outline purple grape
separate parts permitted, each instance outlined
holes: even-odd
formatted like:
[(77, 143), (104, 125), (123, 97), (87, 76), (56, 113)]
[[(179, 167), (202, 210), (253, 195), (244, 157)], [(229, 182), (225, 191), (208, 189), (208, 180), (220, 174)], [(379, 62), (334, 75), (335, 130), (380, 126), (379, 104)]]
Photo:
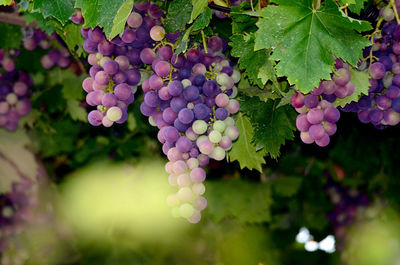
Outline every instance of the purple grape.
[(156, 55), (154, 51), (153, 50), (149, 48), (144, 48), (140, 53), (140, 59), (141, 59), (143, 63), (148, 64), (152, 64), (153, 60), (154, 60), (156, 59)]
[(309, 129), (311, 125), (307, 119), (307, 115), (305, 114), (301, 114), (297, 116), (296, 121), (296, 126), (299, 131), (303, 132), (307, 132)]
[(135, 31), (132, 30), (128, 28), (129, 29), (125, 29), (121, 38), (123, 42), (127, 43), (128, 44), (134, 42), (136, 39), (136, 35)]
[(187, 102), (184, 98), (180, 97), (175, 97), (171, 99), (171, 104), (170, 102), (171, 107), (175, 112), (179, 113), (180, 110), (186, 107), (187, 103)]
[(223, 108), (217, 108), (215, 112), (215, 115), (216, 119), (221, 120), (225, 120), (228, 116), (229, 114), (227, 110)]
[(102, 31), (99, 27), (94, 28), (96, 29), (90, 29), (88, 32), (88, 39), (93, 42), (98, 43), (102, 41), (105, 37)]
[(199, 103), (201, 104), (196, 104), (193, 110), (194, 112), (195, 118), (198, 120), (205, 120), (209, 118), (211, 113), (211, 109), (207, 106), (205, 104)]
[(309, 131), (310, 136), (315, 140), (321, 139), (326, 134), (324, 129), (322, 125), (320, 124), (315, 124), (310, 126)]
[(202, 92), (208, 97), (213, 97), (217, 96), (220, 92), (221, 91), (216, 81), (212, 80), (210, 80), (205, 82), (202, 88)]
[(183, 94), (184, 98), (188, 101), (193, 101), (197, 99), (198, 99), (199, 95), (199, 89), (195, 86), (189, 86), (184, 89)]
[(179, 119), (176, 119), (174, 122), (174, 127), (177, 128), (178, 131), (182, 133), (184, 133), (190, 126), (190, 124), (186, 124), (182, 123)]
[(184, 153), (189, 152), (192, 148), (192, 141), (186, 137), (184, 136), (179, 137), (179, 138), (176, 143), (176, 147), (180, 152)]
[(127, 100), (131, 95), (132, 94), (131, 89), (127, 84), (123, 83), (121, 84), (119, 84), (114, 87), (114, 93), (116, 97), (120, 100)]
[(110, 93), (106, 93), (102, 98), (102, 105), (108, 108), (112, 107), (117, 105), (117, 98), (114, 94)]
[(146, 104), (147, 105), (151, 107), (155, 107), (159, 106), (160, 103), (160, 99), (157, 92), (152, 91), (148, 91), (144, 96), (144, 101)]
[(177, 129), (171, 126), (165, 128), (163, 135), (165, 140), (170, 143), (174, 143), (178, 140), (179, 136), (179, 133)]
[(161, 89), (163, 86), (163, 82), (162, 78), (154, 74), (151, 76), (150, 76), (149, 80), (149, 84), (152, 89), (157, 90)]
[(165, 61), (160, 61), (155, 65), (154, 70), (157, 75), (162, 77), (166, 77), (170, 74), (171, 68), (169, 63)]
[(100, 111), (96, 110), (92, 110), (94, 111), (89, 112), (88, 116), (88, 120), (90, 124), (94, 126), (98, 126), (102, 124), (103, 115)]
[(193, 111), (187, 108), (184, 108), (179, 111), (178, 116), (179, 121), (184, 124), (188, 124), (192, 122), (194, 118), (194, 114)]
[(168, 86), (168, 92), (170, 95), (175, 97), (180, 95), (181, 94), (183, 90), (183, 86), (181, 82), (176, 80), (170, 82)]
[(119, 66), (117, 62), (112, 60), (110, 60), (104, 63), (104, 71), (108, 74), (112, 75), (116, 74), (119, 70)]
[(166, 108), (163, 112), (162, 116), (164, 121), (170, 124), (174, 124), (173, 123), (178, 116), (178, 115), (175, 111), (174, 112), (172, 108), (168, 107), (169, 108)]
[(103, 85), (107, 85), (109, 82), (109, 75), (104, 71), (100, 71), (96, 73), (95, 77), (95, 81), (99, 84)]
[(400, 113), (400, 97), (398, 97), (392, 100), (392, 106), (391, 106), (393, 110), (399, 113)]
[(141, 76), (140, 72), (136, 69), (131, 69), (125, 72), (127, 79), (127, 84), (132, 85), (130, 86), (134, 86), (136, 85), (140, 82)]
[(336, 123), (339, 119), (340, 118), (340, 114), (339, 110), (334, 107), (327, 107), (329, 108), (325, 109), (323, 116), (323, 119), (327, 121), (332, 123)]
[(304, 103), (307, 108), (314, 108), (318, 106), (319, 100), (317, 96), (313, 95), (309, 94), (311, 95), (307, 95), (304, 100)]
[[(116, 83), (114, 84), (119, 84), (127, 82), (127, 76), (124, 71), (120, 71), (113, 76), (113, 81)], [(132, 83), (131, 81), (130, 83)]]
[(152, 115), (156, 110), (156, 108), (151, 107), (147, 105), (143, 102), (140, 106), (140, 110), (142, 114), (148, 117)]
[(95, 65), (91, 67), (89, 71), (90, 76), (93, 78), (95, 78), (95, 76), (98, 72), (103, 70), (101, 66), (97, 65)]
[(384, 77), (385, 73), (385, 67), (382, 63), (378, 62), (374, 63), (370, 66), (369, 71), (370, 74), (373, 79), (382, 79)]
[(114, 50), (114, 45), (106, 40), (102, 40), (97, 46), (97, 48), (98, 52), (99, 52), (105, 56), (111, 56)]

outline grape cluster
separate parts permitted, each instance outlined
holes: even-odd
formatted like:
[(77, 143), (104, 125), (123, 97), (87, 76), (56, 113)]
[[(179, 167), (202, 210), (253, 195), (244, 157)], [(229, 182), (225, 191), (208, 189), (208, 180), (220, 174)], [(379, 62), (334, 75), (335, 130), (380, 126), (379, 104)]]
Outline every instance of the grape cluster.
[[(114, 122), (119, 123), (125, 122), (127, 118), (127, 108), (134, 100), (134, 94), (141, 79), (141, 74), (139, 70), (142, 65), (142, 62), (140, 57), (141, 51), (153, 45), (153, 41), (150, 37), (150, 29), (157, 24), (161, 23), (160, 19), (163, 13), (161, 9), (156, 5), (145, 2), (136, 2), (134, 7), (127, 20), (126, 28), (120, 37), (118, 36), (108, 41), (99, 27), (92, 29), (88, 29), (82, 28), (81, 33), (86, 39), (83, 45), (84, 50), (89, 53), (88, 61), (91, 66), (90, 71), (90, 76), (83, 81), (83, 88), (87, 93), (86, 102), (91, 106), (95, 106), (98, 108), (90, 112), (88, 116), (89, 122), (95, 126), (102, 125), (106, 127), (112, 126)], [(76, 22), (81, 22), (83, 19), (77, 19)]]
[(337, 60), (336, 66), (337, 70), (332, 76), (332, 80), (326, 81), (322, 81), (318, 87), (314, 88), (309, 95), (305, 95), (297, 91), (295, 95), (291, 99), (291, 104), (299, 114), (296, 119), (296, 126), (300, 133), (300, 137), (303, 142), (307, 144), (311, 144), (315, 142), (318, 146), (324, 147), (328, 145), (330, 141), (330, 136), (336, 133), (337, 128), (336, 123), (340, 117), (340, 112), (332, 103), (338, 98), (344, 98), (354, 94), (354, 84), (350, 81), (351, 77), (347, 64), (343, 63), (341, 60)]
[[(373, 45), (364, 51), (364, 54), (367, 59), (367, 64), (371, 79), (369, 80), (371, 84), (368, 95), (361, 97), (359, 101), (346, 105), (343, 110), (349, 112), (357, 112), (359, 120), (363, 123), (372, 123), (377, 129), (383, 129), (389, 125), (394, 126), (400, 123), (400, 26), (394, 20), (394, 15), (392, 9), (386, 8), (380, 13), (387, 22), (383, 26), (380, 36), (376, 37)], [(369, 65), (369, 56), (371, 55), (376, 58), (375, 62)]]
[(206, 166), (211, 158), (219, 161), (224, 159), (227, 151), (232, 147), (232, 141), (237, 139), (239, 132), (234, 125), (234, 120), (228, 116), (239, 111), (239, 102), (233, 98), (238, 94), (235, 85), (240, 79), (240, 73), (232, 68), (232, 64), (226, 59), (222, 52), (226, 47), (226, 43), (223, 39), (216, 36), (209, 38), (207, 51), (200, 46), (189, 49), (186, 54), (174, 55), (175, 40), (177, 36), (165, 36), (165, 29), (159, 25), (154, 25), (150, 31), (150, 36), (156, 42), (155, 47), (143, 49), (140, 54), (142, 62), (151, 66), (154, 73), (141, 84), (144, 92), (144, 100), (140, 107), (142, 114), (149, 117), (149, 123), (159, 128), (158, 139), (163, 145), (163, 151), (169, 160), (165, 168), (169, 175), (169, 184), (179, 187), (178, 193), (169, 195), (167, 202), (172, 208), (173, 215), (177, 217), (182, 216), (192, 223), (200, 222), (201, 216), (200, 211), (206, 207), (207, 202), (203, 195), (205, 191), (204, 181), (206, 177), (206, 173), (202, 166)]
[(31, 78), (27, 73), (16, 70), (14, 61), (12, 56), (17, 56), (20, 52), (17, 50), (8, 50), (7, 53), (0, 49), (0, 127), (3, 127), (10, 131), (15, 131), (18, 127), (18, 122), (21, 117), (26, 115), (31, 111), (30, 93), (29, 88), (34, 84)]
[(356, 221), (361, 212), (366, 210), (370, 203), (370, 199), (361, 189), (351, 188), (347, 188), (339, 185), (331, 180), (328, 180), (328, 183), (325, 188), (328, 196), (334, 206), (334, 209), (328, 213), (328, 220), (332, 223), (335, 235), (338, 241), (337, 248), (342, 251), (346, 240), (346, 236), (348, 232), (348, 228)]
[(42, 57), (40, 61), (43, 68), (50, 69), (56, 66), (62, 68), (68, 68), (71, 63), (70, 54), (68, 50), (61, 43), (61, 41), (59, 41), (56, 33), (49, 35), (39, 29), (25, 28), (24, 29), (23, 45), (26, 50), (31, 51), (35, 50), (39, 47), (44, 50), (49, 50), (49, 52)]

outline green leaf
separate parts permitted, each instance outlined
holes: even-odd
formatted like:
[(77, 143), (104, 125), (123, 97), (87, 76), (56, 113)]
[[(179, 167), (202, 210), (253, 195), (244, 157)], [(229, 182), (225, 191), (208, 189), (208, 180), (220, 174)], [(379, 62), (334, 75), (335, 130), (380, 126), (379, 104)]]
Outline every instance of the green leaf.
[(63, 119), (59, 121), (52, 120), (53, 131), (48, 133), (44, 133), (40, 130), (33, 131), (33, 136), (36, 139), (41, 152), (41, 156), (44, 158), (51, 157), (60, 154), (65, 154), (74, 152), (76, 149), (76, 144), (77, 136), (79, 133), (80, 127), (76, 123), (70, 119)]
[(10, 192), (12, 188), (12, 183), (21, 179), (22, 175), (34, 181), (39, 168), (37, 164), (34, 156), (26, 147), (32, 142), (23, 131), (9, 132), (2, 129), (0, 132), (0, 193), (5, 192)]
[[(132, 10), (134, 2), (133, 0), (127, 0), (127, 1), (123, 3), (117, 12), (114, 18), (111, 29), (110, 30), (109, 37), (110, 39), (116, 36), (122, 32), (125, 28), (125, 25), (126, 21)], [(105, 26), (105, 32), (108, 32), (108, 27)]]
[(271, 182), (271, 186), (275, 193), (276, 193), (280, 196), (285, 197), (291, 197), (295, 195), (299, 190), (301, 186), (302, 180), (301, 178), (293, 177), (286, 177), (274, 179)]
[(218, 222), (228, 217), (232, 217), (243, 223), (259, 223), (271, 221), (270, 207), (272, 202), (270, 187), (268, 184), (255, 183), (239, 180), (222, 180), (220, 181), (209, 181), (206, 183), (208, 204), (207, 209), (211, 216), (213, 218)]
[(67, 45), (68, 49), (73, 53), (77, 52), (76, 53), (76, 55), (81, 56), (83, 52), (83, 48), (82, 50), (84, 40), (83, 36), (81, 34), (81, 25), (78, 25), (73, 23), (69, 23), (64, 27), (63, 27), (55, 21), (54, 21), (50, 24), (54, 25), (58, 34), (64, 41)]
[(0, 23), (0, 33), (1, 31), (0, 38), (0, 47), (4, 49), (7, 48), (19, 48), (21, 44), (22, 38), (22, 36), (21, 27), (13, 25), (2, 23)]
[(47, 23), (48, 21), (39, 13), (37, 13), (25, 12), (24, 15), (25, 20), (27, 24), (29, 24), (35, 21), (36, 22), (36, 26), (42, 30), (49, 35), (50, 35), (55, 31), (55, 27), (51, 23)]
[(192, 0), (192, 4), (193, 8), (191, 15), (191, 17), (189, 23), (192, 23), (199, 15), (203, 13), (208, 5), (208, 0)]
[(189, 38), (191, 31), (192, 33), (193, 26), (192, 24), (185, 32), (184, 32), (178, 40), (178, 44), (174, 52), (176, 54), (184, 53), (186, 50), (189, 42)]
[(72, 119), (72, 120), (77, 121), (87, 122), (87, 112), (84, 108), (80, 106), (81, 101), (74, 99), (68, 99), (66, 102), (66, 110)]
[(257, 149), (264, 148), (266, 152), (273, 158), (277, 158), (280, 154), (280, 147), (285, 144), (285, 140), (291, 140), (295, 137), (293, 131), (296, 131), (295, 120), (296, 114), (292, 107), (288, 105), (282, 106), (278, 108), (279, 100), (269, 100), (266, 102), (261, 101), (258, 97), (248, 97), (243, 95), (239, 99), (241, 103), (241, 111), (250, 117), (251, 124), (254, 128), (254, 134), (253, 141), (255, 142)]
[(211, 9), (207, 7), (203, 13), (197, 18), (193, 24), (193, 31), (197, 31), (202, 29), (208, 26), (212, 17), (212, 13)]
[[(264, 80), (259, 78), (259, 74), (262, 67), (264, 67), (268, 60), (268, 54), (266, 50), (254, 52), (254, 37), (251, 35), (234, 34), (230, 39), (231, 41), (228, 45), (232, 46), (231, 55), (235, 57), (239, 57), (239, 68), (248, 76), (250, 80), (261, 88), (265, 85)], [(264, 73), (260, 76), (264, 78), (267, 75), (264, 70)]]
[(166, 18), (165, 29), (168, 32), (174, 32), (178, 30), (182, 30), (187, 23), (188, 23), (191, 18), (192, 15), (191, 15), (193, 8), (191, 1), (187, 0), (176, 0), (172, 2), (171, 3), (168, 9), (168, 13)]
[(370, 85), (369, 80), (370, 76), (368, 72), (369, 71), (364, 71), (360, 72), (355, 69), (351, 68), (352, 69), (349, 69), (351, 76), (351, 81), (354, 85), (355, 89), (353, 94), (351, 96), (343, 98), (344, 99), (338, 98), (333, 102), (334, 107), (339, 107), (337, 106), (343, 107), (347, 104), (348, 104), (352, 102), (357, 102), (362, 95), (368, 95), (368, 93)]
[(368, 22), (351, 20), (343, 16), (334, 1), (327, 1), (319, 10), (312, 10), (312, 0), (276, 0), (279, 6), (270, 5), (261, 12), (263, 19), (257, 23), (258, 28), (255, 46), (255, 50), (274, 48), (271, 58), (278, 62), (276, 68), (279, 76), (287, 76), (288, 80), (291, 85), (295, 84), (300, 91), (307, 93), (317, 86), (321, 79), (329, 79), (335, 62), (332, 55), (342, 59), (352, 65), (356, 65), (360, 58), (364, 47), (370, 45), (369, 41), (355, 31), (362, 31), (371, 28)]
[(248, 10), (252, 7), (249, 3), (245, 2), (244, 2), (239, 6), (233, 6), (231, 7), (232, 27), (232, 32), (235, 33), (243, 34), (243, 32), (247, 32), (248, 33), (257, 31), (256, 22), (259, 20), (255, 17), (252, 16), (257, 13)]
[(350, 11), (357, 14), (358, 15), (360, 15), (361, 10), (363, 9), (366, 2), (368, 2), (368, 0), (340, 0), (339, 2), (343, 7), (346, 3), (350, 5), (348, 7)]
[(0, 5), (2, 5), (6, 6), (11, 5), (9, 4), (13, 1), (11, 0), (0, 0)]
[(262, 172), (262, 164), (266, 164), (264, 158), (265, 154), (264, 150), (257, 151), (255, 146), (253, 145), (252, 141), (254, 133), (252, 126), (248, 118), (239, 112), (236, 118), (236, 125), (239, 130), (239, 136), (237, 140), (232, 144), (232, 148), (228, 154), (231, 161), (238, 161), (241, 169), (246, 168), (250, 169), (255, 169)]
[(272, 91), (272, 85), (268, 85), (262, 88), (257, 87), (259, 86), (251, 85), (249, 82), (247, 78), (241, 78), (241, 79), (238, 85), (238, 91), (250, 97), (255, 96), (259, 97), (261, 100), (266, 102), (267, 100), (280, 98), (280, 96), (276, 93)]
[(85, 20), (84, 27), (89, 27), (93, 28), (97, 26), (102, 27), (107, 38), (111, 39), (121, 33), (125, 27), (125, 23), (133, 6), (133, 0), (89, 0), (76, 0), (75, 5), (76, 8), (80, 8), (82, 13)]
[(75, 13), (75, 10), (73, 6), (73, 0), (36, 0), (33, 2), (34, 6), (34, 10), (39, 9), (42, 14), (44, 18), (46, 18), (50, 16), (56, 18), (61, 24), (65, 25), (64, 24), (69, 21), (70, 17)]

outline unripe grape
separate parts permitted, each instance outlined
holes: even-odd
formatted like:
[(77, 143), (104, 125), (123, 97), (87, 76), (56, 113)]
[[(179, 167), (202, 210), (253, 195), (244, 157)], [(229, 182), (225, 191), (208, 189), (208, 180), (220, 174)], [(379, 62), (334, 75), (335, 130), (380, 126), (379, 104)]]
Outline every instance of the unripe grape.
[(120, 108), (114, 106), (107, 110), (106, 116), (109, 120), (114, 122), (120, 120), (122, 116), (122, 112)]

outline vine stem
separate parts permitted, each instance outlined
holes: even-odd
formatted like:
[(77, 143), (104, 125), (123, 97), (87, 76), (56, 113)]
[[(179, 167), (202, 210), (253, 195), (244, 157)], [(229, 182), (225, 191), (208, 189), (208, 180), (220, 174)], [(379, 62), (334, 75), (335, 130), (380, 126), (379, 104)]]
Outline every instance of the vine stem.
[(390, 4), (392, 5), (392, 8), (394, 12), (397, 24), (400, 24), (400, 20), (399, 16), (395, 2), (395, 0), (390, 0)]
[[(0, 22), (6, 23), (7, 24), (11, 24), (19, 26), (27, 26), (26, 22), (24, 18), (25, 17), (20, 16), (15, 13), (8, 13), (0, 12)], [(35, 27), (36, 23), (32, 22), (34, 23), (29, 24), (29, 26)]]
[(202, 39), (205, 53), (207, 54), (208, 52), (206, 41), (204, 32), (205, 31), (201, 30)]
[(313, 7), (316, 11), (317, 10), (320, 8), (321, 4), (321, 0), (313, 0)]

